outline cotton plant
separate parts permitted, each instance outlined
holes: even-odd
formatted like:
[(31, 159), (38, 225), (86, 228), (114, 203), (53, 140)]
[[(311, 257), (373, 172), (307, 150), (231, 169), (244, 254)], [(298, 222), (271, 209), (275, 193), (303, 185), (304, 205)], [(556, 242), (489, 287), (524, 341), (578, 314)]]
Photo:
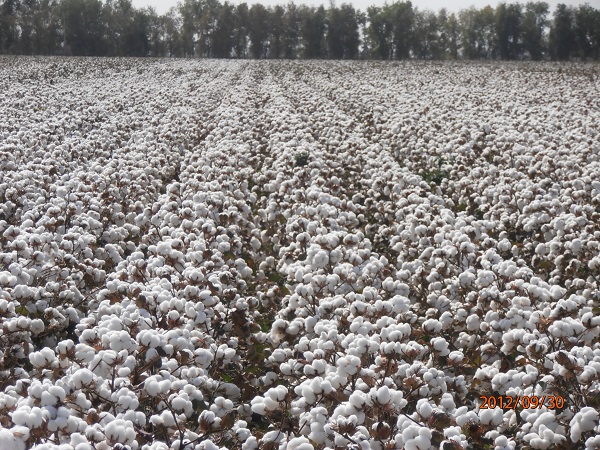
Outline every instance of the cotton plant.
[[(598, 123), (588, 106), (594, 87), (583, 66), (534, 65), (436, 66), (403, 64), (401, 70), (339, 62), (272, 63), (207, 61), (70, 60), (50, 65), (46, 59), (20, 59), (0, 73), (8, 89), (0, 98), (0, 166), (0, 373), (0, 446), (42, 449), (216, 449), (225, 447), (299, 449), (467, 448), (470, 443), (497, 449), (598, 446), (598, 279), (600, 231), (598, 227)], [(484, 409), (480, 397), (493, 392), (512, 397), (563, 397), (563, 408)], [(55, 71), (63, 91), (42, 82), (45, 71)]]

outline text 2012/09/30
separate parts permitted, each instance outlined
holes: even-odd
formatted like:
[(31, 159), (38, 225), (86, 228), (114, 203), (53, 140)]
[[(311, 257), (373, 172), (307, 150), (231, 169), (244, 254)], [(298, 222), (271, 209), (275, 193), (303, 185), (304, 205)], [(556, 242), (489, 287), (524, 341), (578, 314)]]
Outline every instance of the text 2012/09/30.
[(544, 405), (549, 409), (562, 409), (565, 405), (565, 399), (561, 396), (548, 395), (544, 396), (530, 396), (526, 395), (522, 396), (513, 396), (491, 395), (487, 396), (483, 395), (479, 397), (482, 401), (482, 403), (479, 408), (482, 409), (493, 409), (497, 407), (504, 409), (516, 409), (520, 407), (524, 409), (541, 409)]

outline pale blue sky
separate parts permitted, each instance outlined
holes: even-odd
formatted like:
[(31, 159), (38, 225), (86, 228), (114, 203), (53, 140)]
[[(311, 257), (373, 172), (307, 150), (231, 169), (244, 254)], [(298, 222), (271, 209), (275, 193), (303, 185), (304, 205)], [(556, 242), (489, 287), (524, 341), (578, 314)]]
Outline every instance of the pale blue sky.
[[(482, 7), (487, 5), (496, 6), (501, 0), (480, 1), (468, 0), (412, 0), (413, 5), (421, 9), (430, 9), (436, 11), (444, 7), (451, 12), (456, 12), (472, 5), (478, 7)], [(159, 14), (166, 12), (170, 8), (177, 5), (178, 0), (132, 0), (134, 6), (138, 7), (153, 6)], [(368, 6), (375, 5), (383, 5), (386, 0), (349, 0), (343, 1), (337, 0), (335, 4), (341, 4), (345, 2), (353, 4), (357, 8), (365, 11)], [(581, 4), (588, 3), (595, 8), (600, 8), (600, 0), (546, 0), (550, 5), (552, 9), (557, 3), (563, 3), (577, 6)], [(246, 0), (247, 4), (257, 3), (261, 3), (267, 6), (281, 4), (286, 4), (288, 0), (263, 0), (259, 1), (251, 0)], [(324, 1), (318, 0), (296, 0), (295, 4), (301, 4), (316, 5), (323, 4), (327, 7), (329, 0)], [(228, 0), (232, 3), (238, 4), (243, 2), (243, 0)], [(509, 3), (513, 0), (508, 0), (505, 2)], [(393, 0), (387, 1), (392, 4)]]

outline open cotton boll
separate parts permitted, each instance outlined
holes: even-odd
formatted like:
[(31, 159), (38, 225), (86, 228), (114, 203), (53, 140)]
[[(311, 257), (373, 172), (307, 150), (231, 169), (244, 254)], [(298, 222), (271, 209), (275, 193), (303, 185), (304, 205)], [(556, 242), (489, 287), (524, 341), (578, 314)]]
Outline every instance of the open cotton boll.
[(12, 420), (14, 424), (26, 427), (30, 429), (39, 428), (43, 425), (44, 417), (43, 410), (38, 407), (32, 407), (25, 405), (18, 407), (18, 409), (12, 413)]
[(585, 445), (586, 450), (595, 450), (599, 448), (600, 448), (600, 435), (596, 435), (598, 436), (591, 437), (586, 440)]
[(314, 450), (313, 446), (306, 437), (301, 436), (301, 437), (292, 438), (283, 449), (290, 450)]
[(482, 424), (490, 425), (494, 427), (500, 425), (503, 421), (503, 413), (502, 409), (498, 408), (492, 409), (484, 409), (479, 411), (479, 417)]
[(420, 416), (424, 418), (428, 418), (431, 414), (433, 412), (433, 408), (427, 399), (418, 399), (416, 409)]
[(29, 359), (33, 366), (39, 368), (47, 367), (53, 363), (56, 360), (56, 356), (53, 350), (49, 348), (44, 348), (38, 352), (33, 352), (29, 355)]
[(380, 405), (382, 405), (386, 404), (390, 402), (392, 397), (390, 391), (391, 390), (385, 385), (377, 389), (375, 398)]
[(580, 411), (576, 413), (569, 423), (570, 427), (570, 437), (573, 442), (578, 442), (581, 438), (583, 433), (592, 430), (599, 425), (599, 414), (597, 410), (591, 407), (583, 407)]
[(449, 345), (447, 341), (444, 338), (440, 337), (436, 337), (438, 338), (434, 338), (430, 341), (433, 348), (440, 356), (446, 356), (450, 353), (448, 349)]
[(10, 450), (25, 450), (26, 446), (25, 441), (18, 437), (14, 435), (12, 430), (6, 429), (0, 427), (0, 448)]
[(422, 326), (423, 330), (427, 333), (434, 334), (438, 334), (442, 329), (442, 325), (438, 320), (434, 319), (429, 319), (424, 322)]

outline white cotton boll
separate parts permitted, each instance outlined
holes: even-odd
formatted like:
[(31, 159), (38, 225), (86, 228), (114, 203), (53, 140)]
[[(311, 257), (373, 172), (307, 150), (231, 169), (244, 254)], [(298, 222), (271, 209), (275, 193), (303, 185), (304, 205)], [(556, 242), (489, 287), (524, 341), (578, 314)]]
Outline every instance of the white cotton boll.
[(0, 428), (0, 449), (15, 450), (25, 450), (26, 448), (25, 443), (22, 439), (18, 438), (14, 435), (12, 431), (4, 428)]
[(376, 398), (379, 404), (382, 405), (389, 403), (391, 399), (390, 389), (386, 386), (381, 386), (377, 391)]
[(449, 345), (447, 341), (443, 338), (441, 337), (437, 337), (439, 338), (434, 338), (430, 341), (435, 351), (439, 353), (440, 356), (446, 356), (450, 353), (448, 349)]
[(314, 392), (311, 386), (303, 385), (301, 388), (301, 394), (307, 404), (311, 405), (315, 403), (316, 401), (316, 397)]
[(163, 410), (161, 414), (160, 415), (160, 423), (166, 427), (169, 427), (176, 426), (176, 421), (171, 412), (167, 410)]
[(45, 327), (44, 322), (39, 319), (35, 319), (31, 321), (30, 325), (30, 329), (32, 333), (36, 335), (41, 333), (44, 331)]
[(287, 443), (286, 450), (314, 450), (314, 448), (307, 438), (302, 436), (302, 437), (293, 438)]
[(37, 368), (41, 368), (46, 367), (52, 364), (52, 363), (56, 358), (54, 351), (49, 348), (44, 348), (38, 352), (32, 352), (29, 356), (30, 361), (33, 366)]
[(349, 401), (352, 406), (358, 410), (362, 408), (366, 402), (366, 397), (364, 393), (360, 391), (355, 391), (349, 396)]
[(442, 408), (446, 411), (453, 411), (456, 407), (456, 405), (452, 396), (452, 394), (448, 393), (444, 393), (439, 403)]
[(429, 450), (431, 447), (431, 438), (424, 435), (420, 435), (414, 439), (414, 442), (419, 450)]
[(553, 423), (556, 420), (554, 412), (553, 412), (548, 411), (543, 413), (538, 416), (537, 417), (533, 423), (533, 424), (532, 428), (536, 429), (540, 429), (540, 428)]
[(87, 450), (92, 450), (93, 447), (89, 444), (88, 439), (82, 434), (77, 432), (70, 435), (70, 445), (76, 449)]
[(505, 252), (509, 251), (512, 247), (512, 245), (511, 243), (507, 238), (500, 240), (497, 245), (498, 250), (501, 252)]
[(269, 397), (267, 397), (263, 399), (263, 404), (264, 404), (267, 411), (275, 411), (278, 407), (279, 409), (279, 402)]
[(259, 445), (257, 440), (255, 436), (250, 436), (242, 445), (242, 450), (255, 450), (259, 448)]
[(489, 425), (496, 426), (500, 425), (503, 421), (503, 412), (499, 407), (494, 409), (484, 409), (479, 411), (479, 416), (481, 423)]
[(278, 402), (284, 401), (288, 394), (288, 389), (284, 386), (281, 386), (281, 385), (269, 390), (268, 393), (274, 391), (274, 396), (271, 397), (275, 399), (273, 400), (280, 401)]
[(64, 186), (61, 186), (56, 189), (56, 196), (59, 198), (66, 198), (68, 191)]
[(583, 433), (593, 430), (598, 424), (599, 418), (599, 414), (593, 407), (584, 407), (572, 418), (569, 424), (571, 428), (570, 437), (573, 442), (577, 442), (580, 440)]
[(467, 330), (472, 331), (479, 330), (481, 322), (481, 321), (478, 315), (474, 314), (468, 316), (466, 320)]
[(585, 443), (586, 447), (586, 450), (597, 450), (600, 446), (600, 435), (597, 436), (588, 438)]
[[(35, 407), (31, 408), (30, 406), (24, 405), (15, 410), (12, 414), (12, 420), (15, 425), (23, 426), (31, 429), (36, 428), (40, 428), (43, 423), (43, 411), (39, 407)], [(42, 394), (46, 392), (44, 391)]]
[(494, 444), (496, 447), (500, 447), (502, 449), (508, 446), (509, 445), (509, 441), (507, 437), (503, 436), (499, 436), (495, 438)]
[(326, 267), (329, 262), (329, 256), (327, 252), (323, 250), (319, 250), (314, 256), (312, 262), (312, 268), (317, 269)]
[(250, 244), (255, 251), (259, 250), (260, 249), (262, 244), (261, 244), (260, 240), (255, 237), (252, 237), (250, 241)]
[(449, 353), (448, 358), (449, 361), (455, 364), (459, 363), (464, 359), (464, 355), (462, 351), (458, 350), (457, 351), (453, 351)]
[(410, 308), (410, 301), (408, 298), (398, 295), (396, 295), (389, 300), (392, 305), (392, 312), (395, 314), (399, 314), (406, 313)]
[(457, 409), (455, 416), (455, 419), (458, 426), (461, 427), (471, 420), (476, 421), (474, 422), (479, 422), (479, 418), (475, 411), (468, 411), (466, 407), (462, 407)]
[(446, 329), (450, 327), (454, 320), (451, 313), (449, 311), (445, 311), (440, 317), (440, 322), (442, 325), (443, 329)]
[(426, 333), (434, 334), (438, 334), (442, 329), (442, 325), (438, 320), (434, 319), (428, 319), (423, 323), (422, 328)]
[(552, 442), (546, 439), (545, 439), (538, 437), (532, 437), (529, 439), (527, 439), (527, 434), (524, 439), (524, 440), (528, 441), (529, 445), (534, 449), (538, 449), (545, 450), (549, 448), (552, 444)]
[(158, 395), (160, 392), (160, 386), (156, 379), (152, 378), (148, 378), (147, 380), (146, 378), (144, 385), (144, 389), (148, 395), (152, 397)]
[(114, 443), (119, 443), (125, 445), (131, 445), (135, 439), (136, 435), (135, 429), (133, 427), (133, 423), (129, 421), (121, 419), (116, 419), (106, 425), (105, 430), (105, 434), (108, 440)]
[(431, 405), (427, 399), (419, 399), (417, 403), (416, 409), (420, 416), (424, 418), (428, 418), (431, 414), (433, 411), (433, 409)]

